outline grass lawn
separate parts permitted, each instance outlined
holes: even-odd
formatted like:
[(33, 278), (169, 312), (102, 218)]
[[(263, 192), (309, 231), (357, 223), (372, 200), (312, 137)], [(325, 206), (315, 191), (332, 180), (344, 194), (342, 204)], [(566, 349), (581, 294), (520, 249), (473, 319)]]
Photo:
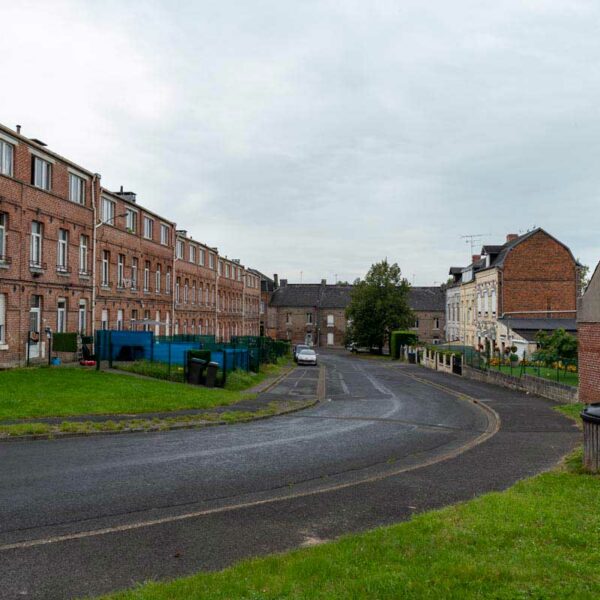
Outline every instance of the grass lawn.
[[(600, 572), (597, 559), (600, 549), (600, 477), (580, 473), (580, 451), (559, 469), (518, 483), (507, 491), (487, 494), (471, 501), (444, 509), (421, 514), (410, 521), (363, 534), (347, 536), (332, 543), (279, 555), (245, 561), (221, 572), (200, 574), (166, 583), (149, 583), (135, 589), (104, 597), (111, 600), (141, 600), (238, 599), (271, 600), (283, 598), (304, 599), (359, 599), (484, 598), (505, 599), (600, 598)], [(570, 404), (564, 411), (572, 414), (580, 408)]]
[[(578, 386), (578, 373), (574, 373), (563, 370), (559, 370), (557, 380), (557, 370), (552, 368), (540, 367), (539, 372), (537, 367), (531, 366), (525, 366), (525, 373), (532, 376), (541, 377), (569, 385), (574, 386)], [(499, 370), (504, 373), (511, 374), (511, 367), (506, 365), (490, 367), (490, 370)], [(521, 366), (512, 368), (512, 375), (519, 377), (521, 373)]]
[(241, 391), (222, 389), (211, 389), (161, 381), (146, 380), (130, 376), (76, 368), (31, 368), (0, 371), (0, 420), (22, 418), (87, 414), (136, 413), (194, 408), (209, 408), (214, 406), (231, 404), (247, 396)]

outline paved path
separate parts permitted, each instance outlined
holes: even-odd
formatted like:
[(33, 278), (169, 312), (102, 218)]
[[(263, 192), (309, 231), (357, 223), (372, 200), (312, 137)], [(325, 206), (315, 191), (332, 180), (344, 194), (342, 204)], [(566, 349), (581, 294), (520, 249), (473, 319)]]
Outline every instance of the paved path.
[[(174, 577), (205, 569), (219, 569), (243, 557), (289, 549), (307, 543), (406, 519), (416, 512), (467, 499), (486, 491), (504, 489), (519, 479), (550, 467), (576, 444), (581, 435), (571, 422), (552, 409), (550, 401), (413, 367), (322, 353), (321, 358), (327, 365), (327, 396), (330, 400), (304, 412), (260, 422), (212, 429), (15, 444), (0, 446), (0, 598), (67, 598), (119, 589), (150, 578)], [(466, 393), (492, 408), (502, 421), (499, 432), (489, 410), (458, 396)], [(295, 394), (293, 384), (285, 392)]]

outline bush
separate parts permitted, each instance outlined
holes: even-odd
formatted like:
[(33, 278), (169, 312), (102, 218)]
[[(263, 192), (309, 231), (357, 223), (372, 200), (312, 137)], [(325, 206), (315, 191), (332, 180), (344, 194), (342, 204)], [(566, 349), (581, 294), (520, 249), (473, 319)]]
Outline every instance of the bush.
[(519, 357), (518, 355), (513, 353), (514, 354), (510, 354), (509, 359), (511, 363), (517, 362), (519, 361)]
[(390, 343), (391, 357), (394, 359), (399, 359), (400, 355), (400, 348), (403, 346), (415, 346), (418, 342), (418, 336), (415, 332), (407, 330), (399, 330), (391, 332)]

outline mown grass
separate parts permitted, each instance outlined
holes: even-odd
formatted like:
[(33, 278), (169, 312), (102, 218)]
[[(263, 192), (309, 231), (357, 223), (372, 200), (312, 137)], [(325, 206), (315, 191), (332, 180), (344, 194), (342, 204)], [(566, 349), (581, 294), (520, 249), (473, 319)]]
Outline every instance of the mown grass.
[(279, 375), (283, 369), (291, 364), (291, 359), (284, 357), (280, 357), (275, 364), (264, 364), (260, 366), (260, 371), (257, 373), (238, 370), (228, 373), (225, 388), (232, 391), (238, 391), (251, 388), (260, 383), (268, 377), (273, 377)]
[(577, 387), (579, 379), (577, 372), (570, 372), (563, 369), (558, 369), (546, 367), (524, 366), (526, 367), (517, 366), (512, 368), (508, 365), (502, 365), (500, 366), (491, 366), (489, 370), (499, 370), (503, 373), (512, 375), (516, 377), (520, 376), (522, 371), (526, 374), (532, 376), (539, 377), (561, 383)]
[(139, 360), (134, 362), (124, 363), (114, 363), (113, 367), (117, 369), (142, 375), (158, 379), (184, 383), (184, 371), (183, 367), (176, 365), (171, 365), (171, 367), (166, 363), (158, 362), (154, 362), (146, 360)]
[(0, 371), (0, 420), (90, 414), (111, 414), (157, 412), (185, 409), (202, 409), (235, 403), (248, 396), (239, 390), (205, 388), (155, 380), (146, 380), (130, 376), (76, 368), (31, 368)]
[[(555, 470), (518, 483), (507, 491), (487, 494), (473, 500), (440, 510), (424, 513), (407, 522), (361, 534), (346, 536), (337, 541), (280, 555), (243, 561), (232, 567), (216, 573), (203, 573), (165, 583), (151, 582), (130, 590), (102, 597), (106, 600), (195, 600), (356, 599), (506, 599), (598, 598), (600, 594), (600, 571), (596, 563), (600, 548), (600, 477), (582, 473), (580, 448)], [(568, 415), (577, 417), (582, 404), (557, 407)]]

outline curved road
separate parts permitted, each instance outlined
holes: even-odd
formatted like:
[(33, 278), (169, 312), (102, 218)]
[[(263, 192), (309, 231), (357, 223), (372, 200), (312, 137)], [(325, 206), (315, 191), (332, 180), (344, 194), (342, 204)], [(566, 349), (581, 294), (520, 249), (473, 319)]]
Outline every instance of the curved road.
[[(528, 473), (547, 468), (571, 447), (578, 436), (572, 426), (540, 399), (526, 399), (539, 405), (545, 426), (518, 432), (503, 453), (511, 468), (497, 466), (498, 476), (491, 479), (484, 460), (498, 461), (498, 439), (512, 430), (510, 418), (524, 409), (525, 396), (421, 369), (331, 353), (320, 356), (327, 367), (326, 402), (300, 413), (247, 424), (203, 429), (0, 445), (0, 597), (65, 598), (117, 589), (153, 577), (170, 577), (208, 568), (220, 568), (246, 555), (276, 551), (409, 517), (413, 512), (465, 498), (485, 490), (502, 488)], [(269, 394), (297, 392), (315, 383), (315, 376), (300, 369)], [(505, 425), (497, 435), (498, 414)], [(482, 402), (474, 404), (463, 393)]]

